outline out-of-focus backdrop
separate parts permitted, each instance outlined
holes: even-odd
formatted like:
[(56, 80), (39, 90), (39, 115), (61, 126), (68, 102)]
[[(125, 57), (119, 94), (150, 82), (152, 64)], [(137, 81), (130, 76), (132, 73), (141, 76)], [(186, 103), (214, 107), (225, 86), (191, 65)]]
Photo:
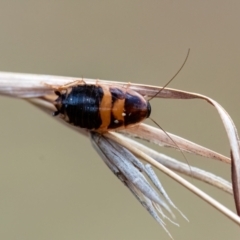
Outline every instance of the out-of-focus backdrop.
[[(201, 93), (211, 97), (223, 105), (240, 129), (239, 97), (240, 79), (240, 46), (239, 15), (240, 3), (236, 1), (107, 1), (15, 1), (0, 1), (0, 70), (4, 71), (73, 76), (157, 85), (164, 85), (176, 72), (183, 62), (189, 48), (191, 48), (190, 56), (184, 68), (169, 87)], [(88, 139), (56, 122), (52, 116), (48, 116), (22, 100), (0, 97), (0, 239), (23, 239), (28, 240), (56, 239), (60, 240), (71, 239), (168, 239), (167, 235), (109, 170), (95, 152)], [(229, 156), (229, 145), (221, 122), (214, 108), (204, 102), (197, 100), (156, 100), (152, 100), (152, 116), (164, 129), (225, 154)], [(219, 239), (239, 239), (239, 227), (182, 187), (159, 172), (158, 176), (175, 204), (189, 217), (189, 224), (178, 215), (179, 228), (168, 223), (168, 228), (176, 240), (191, 239)], [(189, 163), (211, 171), (230, 180), (230, 166), (210, 160), (187, 155)], [(198, 181), (189, 179), (195, 184), (227, 206), (234, 210), (232, 197)], [(172, 150), (154, 147), (159, 151), (184, 160), (181, 155)]]

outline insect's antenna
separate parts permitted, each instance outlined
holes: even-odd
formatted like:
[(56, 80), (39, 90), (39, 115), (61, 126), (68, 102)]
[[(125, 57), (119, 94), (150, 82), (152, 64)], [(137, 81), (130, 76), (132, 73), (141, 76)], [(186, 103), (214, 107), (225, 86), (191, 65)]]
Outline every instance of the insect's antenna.
[[(160, 128), (173, 143), (176, 147), (181, 153), (183, 157), (187, 163), (189, 167), (191, 174), (192, 176), (192, 172), (191, 167), (183, 151), (182, 150), (173, 139), (157, 122), (151, 118), (149, 118), (154, 124)], [(166, 88), (171, 82), (179, 73), (183, 68), (188, 58), (190, 53), (190, 49), (189, 48), (185, 59), (183, 63), (179, 69), (171, 79), (158, 91), (155, 95), (151, 97), (148, 101), (152, 100), (154, 98)]]
[(188, 165), (191, 173), (191, 177), (192, 176), (192, 172), (191, 167), (183, 151), (182, 150), (173, 139), (158, 123), (154, 120), (151, 118), (149, 118), (152, 122), (160, 128), (173, 143), (176, 147), (181, 153), (183, 157)]
[(149, 101), (156, 97), (160, 92), (161, 94), (161, 90), (162, 92), (172, 81), (179, 73), (183, 68), (189, 56), (190, 52), (190, 48), (189, 48), (185, 59), (183, 63), (179, 69), (175, 74), (162, 88), (153, 96), (149, 99), (147, 100)]

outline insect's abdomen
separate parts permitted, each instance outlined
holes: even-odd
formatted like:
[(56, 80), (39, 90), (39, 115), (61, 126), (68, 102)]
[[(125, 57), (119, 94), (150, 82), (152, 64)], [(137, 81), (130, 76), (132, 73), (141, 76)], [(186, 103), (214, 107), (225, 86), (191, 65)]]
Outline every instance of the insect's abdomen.
[(73, 125), (92, 130), (105, 131), (128, 126), (140, 122), (146, 118), (149, 117), (151, 110), (150, 104), (139, 94), (128, 89), (98, 85), (79, 85), (68, 88), (64, 92), (55, 92), (59, 96), (56, 102), (57, 111), (54, 115), (62, 114), (64, 119)]

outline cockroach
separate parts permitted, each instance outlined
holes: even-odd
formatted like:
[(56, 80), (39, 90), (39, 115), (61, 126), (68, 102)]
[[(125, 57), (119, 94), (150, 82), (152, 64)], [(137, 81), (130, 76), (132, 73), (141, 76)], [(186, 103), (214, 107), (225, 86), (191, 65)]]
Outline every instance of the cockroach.
[(124, 128), (126, 128), (141, 122), (150, 116), (151, 112), (151, 106), (149, 101), (159, 94), (175, 77), (180, 72), (187, 60), (190, 51), (188, 51), (187, 57), (178, 71), (157, 93), (148, 100), (137, 92), (130, 89), (129, 86), (124, 87), (114, 86), (115, 85), (110, 86), (102, 84), (96, 81), (96, 84), (86, 84), (82, 79), (59, 87), (55, 89), (55, 93), (58, 97), (55, 101), (56, 110), (53, 115), (55, 116), (59, 115), (66, 121), (75, 126), (93, 131), (102, 132), (106, 132), (110, 130), (118, 130)]
[(134, 125), (141, 122), (150, 116), (151, 110), (151, 104), (143, 96), (127, 87), (108, 86), (97, 83), (95, 84), (87, 84), (82, 81), (77, 81), (63, 86), (54, 92), (58, 97), (55, 102), (56, 109), (58, 110), (54, 112), (54, 116), (59, 115), (66, 121), (78, 127), (100, 132), (105, 132), (111, 130), (116, 130)]

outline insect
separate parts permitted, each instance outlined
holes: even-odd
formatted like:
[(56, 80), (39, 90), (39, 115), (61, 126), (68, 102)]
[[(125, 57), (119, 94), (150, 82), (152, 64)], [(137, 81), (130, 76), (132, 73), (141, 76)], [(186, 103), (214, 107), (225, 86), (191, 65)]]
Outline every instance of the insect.
[(151, 112), (151, 105), (142, 95), (128, 88), (103, 85), (98, 83), (94, 84), (87, 84), (83, 81), (75, 81), (75, 82), (65, 85), (56, 90), (55, 94), (59, 97), (55, 100), (55, 104), (57, 111), (54, 112), (54, 116), (60, 115), (64, 120), (76, 126), (90, 130), (94, 130), (100, 132), (105, 132), (109, 130), (124, 128), (138, 123), (149, 117)]
[[(148, 100), (138, 93), (126, 87), (111, 86), (100, 84), (97, 80), (96, 84), (87, 84), (82, 80), (80, 80), (67, 84), (55, 89), (55, 93), (58, 97), (55, 101), (56, 110), (53, 115), (55, 116), (59, 115), (66, 121), (73, 125), (93, 131), (104, 132), (111, 130), (117, 130), (137, 124), (150, 117), (151, 111), (151, 106), (149, 102), (154, 98), (174, 79), (184, 66), (188, 57), (190, 50), (190, 48), (182, 65), (175, 75), (153, 96)], [(152, 120), (155, 124), (157, 123), (153, 120)]]

